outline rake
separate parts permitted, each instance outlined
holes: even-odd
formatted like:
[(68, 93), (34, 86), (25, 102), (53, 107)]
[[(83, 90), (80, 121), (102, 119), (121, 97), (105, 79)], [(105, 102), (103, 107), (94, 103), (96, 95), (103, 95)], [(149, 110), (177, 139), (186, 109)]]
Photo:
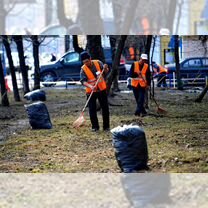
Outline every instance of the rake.
[[(149, 89), (150, 95), (155, 103), (157, 107), (157, 113), (160, 114), (167, 114), (167, 111), (160, 107), (153, 95), (151, 91), (152, 90), (150, 90)], [(144, 82), (145, 80), (142, 75), (141, 73), (142, 80), (143, 78)]]
[[(74, 128), (78, 128), (84, 125), (85, 121), (86, 121), (84, 117), (84, 112), (94, 92), (94, 91), (93, 89), (91, 93), (90, 94), (90, 95), (87, 100), (84, 107), (83, 108), (81, 112), (79, 117), (73, 122), (73, 126)], [(96, 88), (100, 80), (100, 78), (101, 78), (104, 71), (104, 69), (103, 69), (98, 78), (94, 86), (94, 89)]]
[(157, 113), (162, 114), (167, 114), (167, 111), (160, 107), (158, 103), (152, 94), (151, 90), (150, 93), (151, 97), (155, 103), (157, 107)]

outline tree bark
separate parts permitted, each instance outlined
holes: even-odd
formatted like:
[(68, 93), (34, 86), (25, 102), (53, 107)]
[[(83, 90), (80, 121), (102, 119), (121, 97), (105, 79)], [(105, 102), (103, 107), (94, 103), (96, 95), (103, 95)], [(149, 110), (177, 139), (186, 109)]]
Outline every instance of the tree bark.
[(176, 34), (174, 38), (175, 42), (175, 55), (176, 71), (177, 85), (177, 89), (179, 90), (183, 90), (182, 81), (181, 82), (180, 72), (180, 68), (179, 53), (179, 36), (177, 35)]
[(82, 30), (84, 34), (93, 34), (95, 35), (102, 34), (104, 33), (103, 22), (100, 15), (100, 10), (99, 1), (91, 0), (78, 0), (79, 11), (78, 16), (78, 20), (81, 26), (81, 30)]
[(29, 87), (28, 74), (28, 68), (26, 67), (24, 54), (23, 43), (23, 39), (21, 35), (16, 35), (18, 36), (13, 36), (13, 38), (17, 46), (18, 53), (20, 64), (20, 68), (22, 73), (23, 83), (23, 88), (24, 94), (25, 94), (30, 91)]
[(34, 66), (34, 90), (39, 89), (40, 89), (40, 71), (39, 56), (39, 49), (40, 43), (38, 39), (38, 37), (39, 36), (35, 35), (31, 37), (33, 45), (33, 50)]
[(60, 25), (65, 26), (63, 27), (68, 28), (71, 24), (72, 26), (73, 22), (65, 16), (65, 9), (64, 4), (65, 0), (56, 0), (57, 4), (57, 14), (59, 21)]
[(1, 0), (0, 3), (0, 34), (4, 35), (5, 33), (5, 29), (6, 15), (6, 10), (4, 8), (4, 0)]
[(70, 47), (70, 35), (65, 35), (65, 52), (69, 51)]
[[(119, 36), (115, 35), (110, 35), (110, 43), (112, 55), (112, 62), (114, 61), (116, 50), (116, 46), (117, 40)], [(119, 91), (119, 86), (118, 82), (119, 78), (119, 69), (116, 77), (113, 81), (113, 84), (112, 91)]]
[(16, 75), (15, 73), (15, 69), (11, 53), (11, 50), (10, 45), (8, 41), (8, 36), (2, 36), (4, 47), (5, 47), (8, 60), (9, 63), (10, 71), (12, 79), (13, 92), (15, 101), (20, 101), (20, 97), (18, 88), (17, 83)]
[(7, 94), (6, 85), (5, 87), (4, 73), (2, 65), (1, 55), (0, 57), (0, 82), (1, 96), (1, 100), (2, 106), (9, 106), (9, 102)]
[[(147, 41), (145, 47), (145, 52), (148, 56), (149, 57), (150, 57), (150, 53), (152, 41), (152, 37), (153, 37), (152, 35), (148, 35), (147, 37)], [(145, 108), (149, 109), (148, 108), (148, 103), (149, 105), (148, 99), (148, 95), (149, 89), (147, 88), (145, 92)], [(148, 69), (150, 72), (150, 58), (148, 58)], [(150, 82), (151, 82), (152, 81), (150, 77)], [(150, 87), (151, 87), (151, 83), (150, 83)], [(151, 72), (150, 73), (151, 75)], [(151, 89), (150, 90), (151, 92)]]
[(167, 27), (170, 31), (170, 34), (174, 33), (173, 32), (173, 26), (175, 15), (176, 10), (177, 2), (176, 0), (170, 0), (169, 6), (167, 14), (166, 29)]
[(133, 21), (134, 20), (137, 7), (140, 2), (139, 0), (132, 0), (131, 3), (130, 2), (127, 6), (126, 4), (127, 8), (125, 14), (124, 22), (123, 23), (121, 27), (121, 34), (129, 34), (130, 29)]
[(109, 76), (107, 81), (108, 93), (109, 93), (114, 79), (115, 79), (118, 73), (119, 67), (118, 68), (120, 61), (121, 55), (124, 47), (127, 36), (128, 35), (121, 35), (119, 39), (118, 46), (116, 51), (114, 61), (113, 59), (112, 69)]
[(52, 22), (53, 8), (53, 0), (45, 0), (45, 18), (46, 26), (50, 25)]
[(104, 63), (105, 63), (105, 59), (103, 50), (101, 42), (101, 35), (87, 35), (87, 48), (90, 54), (92, 59), (97, 59), (103, 62)]
[[(150, 61), (151, 65), (152, 65), (155, 48), (156, 42), (156, 36), (154, 36), (153, 38), (154, 42), (153, 40), (153, 46), (152, 55)], [(155, 89), (154, 82), (153, 73), (151, 77), (152, 84), (152, 88), (150, 89), (152, 93), (153, 98), (155, 93), (154, 87)], [(151, 95), (150, 96), (151, 98)]]
[(73, 47), (75, 51), (76, 52), (80, 54), (80, 53), (84, 51), (84, 49), (80, 47), (79, 48), (78, 40), (78, 36), (77, 35), (73, 35)]

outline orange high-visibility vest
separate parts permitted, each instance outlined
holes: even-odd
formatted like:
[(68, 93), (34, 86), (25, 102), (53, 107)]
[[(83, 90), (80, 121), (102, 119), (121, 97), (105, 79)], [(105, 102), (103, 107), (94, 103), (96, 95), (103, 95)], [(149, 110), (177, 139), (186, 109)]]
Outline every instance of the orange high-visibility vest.
[[(83, 65), (82, 68), (86, 75), (88, 79), (87, 83), (91, 85), (95, 85), (97, 80), (97, 79), (89, 68), (85, 65)], [(99, 81), (96, 89), (94, 90), (97, 91), (98, 91), (98, 89), (101, 91), (105, 90), (107, 88), (106, 83), (103, 77), (101, 75), (101, 77)], [(102, 71), (100, 67), (100, 65), (98, 61), (99, 60), (92, 60), (93, 63), (97, 71), (101, 73)], [(86, 93), (89, 94), (93, 91), (90, 88), (86, 87)]]
[(144, 87), (148, 87), (147, 86), (146, 74), (148, 69), (148, 64), (144, 63), (144, 65), (142, 69), (140, 69), (140, 66), (138, 61), (136, 62), (134, 62), (134, 72), (138, 74), (138, 77), (136, 78), (132, 78), (132, 79), (131, 83), (132, 87), (138, 87), (140, 84), (140, 86), (146, 88)]
[(130, 59), (133, 60), (135, 59), (135, 52), (133, 47), (130, 47), (129, 49)]
[(141, 21), (142, 26), (143, 30), (143, 34), (145, 35), (149, 35), (150, 33), (150, 25), (149, 21), (147, 17), (143, 17)]
[(167, 69), (160, 65), (158, 65), (159, 67), (159, 74), (162, 73), (167, 73)]

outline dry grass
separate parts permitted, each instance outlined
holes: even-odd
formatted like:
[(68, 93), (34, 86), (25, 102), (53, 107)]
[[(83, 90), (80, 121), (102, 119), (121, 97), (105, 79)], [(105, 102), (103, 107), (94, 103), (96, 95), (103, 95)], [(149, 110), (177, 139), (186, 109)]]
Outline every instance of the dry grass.
[[(115, 159), (111, 133), (102, 132), (94, 133), (90, 132), (90, 125), (88, 113), (84, 112), (87, 120), (86, 126), (75, 129), (71, 126), (78, 116), (86, 100), (82, 89), (74, 89), (72, 90), (47, 90), (47, 99), (46, 104), (50, 114), (53, 125), (53, 130), (31, 130), (28, 123), (26, 113), (24, 109), (23, 102), (17, 104), (13, 102), (10, 108), (4, 108), (0, 106), (0, 123), (1, 135), (0, 139), (3, 141), (0, 146), (0, 172), (66, 172), (109, 172), (116, 173), (120, 172)], [(156, 97), (162, 107), (168, 111), (168, 115), (157, 115), (154, 103), (150, 102), (150, 115), (143, 118), (137, 118), (133, 115), (135, 107), (133, 94), (119, 94), (113, 98), (112, 102), (121, 106), (110, 106), (111, 118), (111, 128), (124, 124), (136, 123), (144, 128), (148, 144), (149, 156), (149, 163), (150, 171), (155, 172), (208, 172), (208, 153), (207, 149), (208, 145), (208, 131), (207, 127), (208, 119), (208, 112), (207, 103), (208, 99), (207, 95), (201, 104), (194, 103), (195, 94), (167, 90), (169, 91), (156, 91)], [(102, 120), (99, 112), (99, 121)]]

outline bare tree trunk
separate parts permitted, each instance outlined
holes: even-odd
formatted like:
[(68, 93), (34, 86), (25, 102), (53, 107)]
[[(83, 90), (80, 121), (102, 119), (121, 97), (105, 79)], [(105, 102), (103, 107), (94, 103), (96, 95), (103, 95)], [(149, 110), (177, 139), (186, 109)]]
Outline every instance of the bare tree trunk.
[(130, 2), (127, 6), (126, 4), (127, 8), (127, 11), (126, 9), (124, 21), (121, 27), (121, 34), (129, 34), (130, 29), (135, 16), (135, 14), (137, 7), (140, 2), (139, 0), (132, 0), (131, 3)]
[(178, 34), (178, 31), (180, 23), (182, 10), (182, 6), (184, 2), (185, 1), (181, 0), (178, 4), (179, 4), (179, 10), (177, 20), (176, 29), (175, 33)]
[[(199, 40), (201, 40), (202, 45), (204, 48), (204, 56), (208, 55), (207, 54), (207, 50), (208, 52), (207, 48), (207, 44), (208, 36), (206, 35), (201, 35), (203, 36), (199, 36)], [(202, 92), (200, 94), (195, 100), (195, 102), (201, 102), (203, 99), (208, 90), (208, 83), (206, 83), (206, 85)]]
[(124, 4), (128, 5), (128, 1), (124, 0), (120, 0), (118, 1), (112, 1), (113, 12), (114, 20), (115, 30), (116, 28), (115, 34), (120, 34), (122, 30), (121, 31), (122, 27), (122, 24), (124, 20), (124, 16), (126, 13), (126, 7), (124, 7)]
[[(115, 35), (110, 35), (110, 43), (112, 55), (112, 62), (114, 61), (116, 50), (116, 46), (117, 40), (119, 36)], [(117, 75), (113, 81), (113, 84), (112, 91), (119, 91), (119, 87), (118, 83), (119, 77), (119, 69)]]
[(166, 29), (167, 27), (170, 31), (170, 34), (174, 33), (173, 32), (173, 25), (176, 11), (177, 1), (178, 0), (170, 0), (169, 6), (167, 14)]
[(112, 59), (113, 61), (115, 56), (116, 50), (116, 45), (117, 39), (120, 37), (117, 35), (111, 35), (109, 36), (111, 49), (112, 55)]
[[(153, 44), (153, 48), (152, 52), (151, 61), (150, 59), (151, 65), (152, 65), (154, 53), (156, 41), (156, 36), (154, 36), (153, 39), (154, 39)], [(154, 87), (155, 89), (154, 82), (153, 73), (151, 76), (152, 86), (152, 88), (150, 89), (152, 93), (153, 98), (155, 93)], [(150, 96), (151, 98), (151, 95)]]
[(70, 35), (65, 35), (65, 52), (69, 51), (70, 47)]
[(92, 58), (93, 59), (97, 59), (103, 62), (104, 63), (105, 63), (105, 59), (103, 50), (101, 42), (101, 36), (99, 35), (87, 35), (87, 48)]
[(177, 85), (177, 89), (179, 90), (183, 90), (183, 88), (180, 75), (180, 68), (179, 53), (179, 36), (177, 35), (176, 34), (174, 38), (175, 42), (175, 55), (176, 69)]
[(152, 42), (152, 38), (153, 36), (152, 35), (148, 35), (147, 38), (147, 42), (145, 48), (145, 53), (149, 55), (147, 56), (150, 57), (149, 54), (150, 56), (150, 51)]
[(92, 30), (93, 32), (93, 34), (103, 34), (104, 32), (103, 26), (103, 22), (100, 15), (100, 10), (99, 1), (91, 0), (78, 0), (79, 10), (78, 17), (78, 21), (79, 21), (81, 25), (81, 29), (84, 33), (85, 34), (92, 34)]
[(65, 0), (56, 0), (57, 4), (56, 2), (57, 6), (57, 13), (59, 21), (60, 24), (66, 28), (68, 28), (71, 24), (72, 26), (73, 22), (65, 16), (65, 8), (64, 6)]
[(13, 38), (17, 46), (18, 54), (19, 55), (20, 67), (22, 74), (23, 82), (23, 86), (24, 94), (25, 94), (30, 91), (29, 87), (28, 76), (28, 68), (26, 67), (24, 54), (23, 43), (23, 39), (21, 35), (16, 35), (18, 36), (13, 36)]
[(80, 54), (80, 53), (84, 51), (84, 49), (80, 47), (79, 48), (78, 41), (78, 36), (77, 35), (73, 35), (73, 47), (75, 51), (76, 52)]
[(34, 90), (36, 89), (40, 89), (40, 71), (39, 56), (39, 49), (40, 43), (38, 39), (38, 37), (39, 36), (35, 35), (31, 37), (33, 45), (33, 50), (34, 66)]
[(128, 35), (121, 35), (119, 39), (118, 46), (116, 51), (114, 61), (113, 59), (112, 69), (107, 81), (108, 91), (109, 92), (110, 92), (111, 86), (118, 73), (119, 67), (118, 68), (120, 61), (121, 55), (124, 47), (127, 36)]
[(200, 103), (203, 99), (208, 90), (208, 83), (206, 86), (200, 94), (195, 100), (195, 102), (199, 102)]
[(4, 0), (1, 0), (0, 3), (0, 34), (4, 35), (5, 33), (5, 28), (6, 16), (6, 12), (4, 8)]
[(1, 102), (3, 106), (9, 106), (9, 102), (7, 94), (6, 85), (5, 87), (4, 73), (2, 65), (1, 55), (0, 57), (0, 80), (1, 96)]
[[(145, 46), (145, 53), (149, 55), (147, 56), (150, 57), (150, 53), (152, 41), (152, 37), (153, 37), (152, 35), (148, 35), (147, 38), (147, 42)], [(145, 104), (144, 102), (145, 108), (149, 109), (147, 108), (149, 108), (148, 105), (148, 95), (149, 89), (147, 88), (145, 92)], [(151, 77), (150, 66), (150, 59), (148, 59), (148, 63), (149, 61), (148, 66), (149, 74)], [(151, 83), (148, 83), (150, 84), (150, 88), (151, 87)], [(150, 77), (150, 82), (151, 82), (151, 78)]]
[(15, 69), (11, 53), (11, 50), (10, 45), (8, 41), (8, 36), (2, 36), (4, 47), (5, 47), (8, 60), (11, 74), (12, 80), (13, 89), (14, 97), (15, 101), (20, 101), (20, 97), (18, 88), (17, 83), (16, 75), (15, 73)]
[(50, 25), (52, 23), (53, 9), (53, 0), (45, 0), (45, 18), (46, 26)]

